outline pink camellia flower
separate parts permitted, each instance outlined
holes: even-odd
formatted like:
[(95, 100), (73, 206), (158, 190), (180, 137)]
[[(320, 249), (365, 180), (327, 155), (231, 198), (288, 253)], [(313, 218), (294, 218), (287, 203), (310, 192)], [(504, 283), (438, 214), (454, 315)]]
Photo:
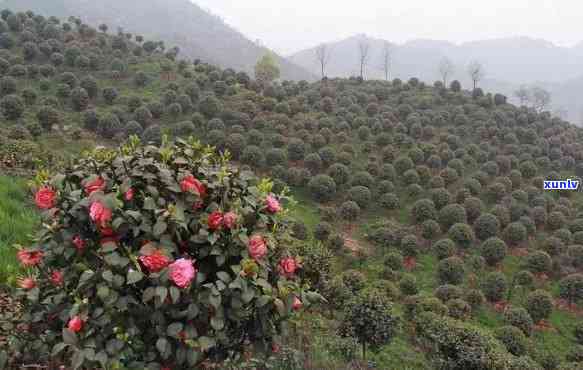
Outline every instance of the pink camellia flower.
[(260, 235), (253, 235), (249, 240), (248, 247), (249, 256), (255, 260), (258, 260), (264, 257), (267, 253), (267, 247), (264, 238)]
[(91, 195), (93, 193), (97, 191), (104, 191), (106, 186), (105, 181), (101, 176), (100, 176), (95, 179), (86, 183), (84, 187), (87, 194), (87, 195)]
[(80, 252), (84, 250), (85, 246), (85, 242), (81, 237), (80, 235), (76, 235), (73, 239), (72, 241), (76, 249)]
[(181, 188), (183, 192), (194, 192), (198, 193), (201, 198), (204, 198), (206, 194), (206, 187), (198, 180), (192, 175), (187, 175), (181, 182)]
[(78, 316), (73, 316), (75, 317), (71, 318), (68, 324), (68, 329), (74, 332), (78, 332), (81, 331), (84, 325), (84, 321)]
[(169, 276), (171, 280), (175, 283), (175, 285), (181, 288), (185, 288), (190, 285), (191, 281), (195, 279), (197, 271), (193, 264), (193, 260), (181, 258), (169, 265)]
[(33, 278), (29, 277), (25, 277), (27, 278), (19, 279), (18, 283), (20, 288), (26, 290), (30, 290), (36, 287), (36, 282)]
[(124, 194), (124, 198), (126, 201), (130, 201), (133, 200), (134, 196), (134, 190), (133, 188), (129, 188)]
[(212, 231), (219, 229), (222, 226), (223, 222), (223, 216), (222, 212), (218, 211), (213, 211), (209, 216), (207, 221), (209, 229)]
[(274, 196), (270, 195), (268, 195), (266, 199), (266, 204), (267, 210), (271, 213), (276, 213), (280, 211), (281, 211), (281, 206), (279, 202)]
[(225, 228), (230, 229), (234, 228), (237, 222), (237, 217), (238, 219), (237, 213), (231, 211), (224, 214), (223, 219), (223, 224)]
[(278, 266), (278, 270), (280, 274), (285, 276), (288, 277), (292, 277), (298, 267), (296, 260), (292, 257), (281, 259)]
[(104, 206), (101, 202), (96, 201), (91, 204), (90, 209), (90, 218), (97, 224), (103, 228), (111, 219), (112, 215), (112, 211), (108, 208)]
[(161, 250), (155, 250), (154, 252), (148, 255), (140, 256), (139, 260), (147, 269), (150, 272), (156, 273), (159, 272), (169, 265), (171, 261), (168, 257), (163, 254)]
[(43, 257), (43, 252), (38, 250), (21, 249), (17, 253), (17, 257), (22, 265), (25, 267), (30, 267), (38, 265), (41, 261)]
[(51, 283), (55, 286), (62, 286), (64, 282), (64, 276), (61, 270), (56, 270), (52, 272), (50, 278)]
[(280, 345), (276, 343), (273, 343), (272, 346), (272, 352), (275, 353), (279, 353), (281, 349)]
[(38, 208), (43, 209), (50, 209), (54, 207), (56, 199), (56, 193), (50, 186), (44, 186), (38, 190), (35, 195), (35, 203)]
[(298, 310), (302, 308), (303, 304), (301, 300), (296, 296), (293, 301), (292, 308), (294, 310)]

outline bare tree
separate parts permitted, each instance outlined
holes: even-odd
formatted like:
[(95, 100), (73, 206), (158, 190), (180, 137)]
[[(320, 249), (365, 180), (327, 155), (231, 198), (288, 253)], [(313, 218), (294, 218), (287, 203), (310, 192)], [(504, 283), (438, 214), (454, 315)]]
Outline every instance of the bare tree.
[(521, 85), (515, 92), (514, 90), (514, 96), (518, 98), (520, 102), (521, 106), (524, 105), (528, 102), (530, 98), (530, 94), (529, 90), (525, 85)]
[(392, 60), (391, 47), (389, 42), (385, 41), (383, 44), (381, 66), (385, 76), (385, 78), (388, 82), (390, 75), (389, 77), (390, 72), (391, 62)]
[(471, 62), (468, 66), (468, 73), (473, 82), (473, 89), (475, 90), (477, 87), (477, 83), (484, 78), (485, 74), (485, 70), (480, 62), (475, 60)]
[(447, 83), (448, 77), (452, 75), (455, 71), (455, 67), (452, 61), (447, 57), (443, 57), (440, 62), (439, 65), (439, 72), (441, 76), (444, 87), (447, 87)]
[(329, 61), (330, 56), (330, 52), (328, 47), (327, 44), (323, 43), (316, 47), (316, 58), (321, 66), (321, 70), (322, 78), (326, 77), (325, 76), (325, 69)]
[(530, 94), (532, 101), (533, 106), (537, 111), (541, 112), (545, 110), (545, 108), (549, 106), (551, 102), (551, 96), (550, 92), (540, 87), (535, 87), (530, 88)]
[(369, 57), (370, 45), (368, 41), (364, 35), (359, 41), (358, 44), (359, 53), (360, 71), (360, 76), (363, 80), (364, 79), (364, 75), (365, 69), (368, 63)]

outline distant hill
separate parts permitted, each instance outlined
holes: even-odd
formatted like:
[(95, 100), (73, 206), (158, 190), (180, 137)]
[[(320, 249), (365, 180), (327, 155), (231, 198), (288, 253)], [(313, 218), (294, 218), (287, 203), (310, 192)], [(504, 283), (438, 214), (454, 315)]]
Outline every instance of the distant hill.
[[(483, 64), (487, 73), (486, 78), (480, 85), (489, 91), (503, 92), (509, 95), (521, 84), (537, 84), (547, 86), (554, 95), (554, 108), (568, 109), (570, 119), (579, 120), (582, 107), (572, 86), (583, 79), (583, 43), (570, 48), (560, 47), (544, 40), (520, 37), (468, 42), (457, 45), (446, 41), (430, 40), (415, 40), (400, 44), (389, 42), (392, 56), (391, 77), (405, 79), (415, 76), (429, 83), (439, 79), (438, 66), (441, 59), (446, 56), (454, 62), (456, 70), (452, 78), (460, 80), (465, 86), (470, 83), (466, 70), (467, 64), (473, 60), (478, 60)], [(344, 77), (358, 74), (358, 42), (364, 38), (370, 44), (370, 54), (366, 78), (385, 78), (381, 65), (383, 45), (388, 41), (360, 35), (327, 44), (332, 52), (327, 70), (328, 77)], [(315, 47), (288, 56), (290, 60), (316, 74), (321, 70), (316, 58)], [(562, 84), (569, 86), (569, 91), (562, 91)]]
[[(71, 15), (81, 16), (91, 24), (107, 23), (111, 32), (116, 32), (119, 26), (150, 38), (158, 38), (163, 40), (170, 46), (179, 45), (183, 56), (200, 59), (220, 66), (253, 72), (253, 67), (257, 61), (268, 49), (259, 46), (225, 23), (218, 17), (207, 12), (188, 0), (17, 0), (0, 0), (0, 7), (18, 10), (31, 10), (64, 17)], [(279, 59), (283, 79), (305, 80), (313, 80), (316, 76), (280, 57)]]
[[(570, 48), (559, 47), (547, 41), (522, 37), (467, 42), (459, 45), (445, 41), (429, 40), (415, 40), (400, 44), (390, 43), (393, 57), (392, 73), (395, 77), (406, 78), (417, 76), (425, 80), (438, 79), (437, 67), (440, 60), (447, 55), (456, 65), (456, 73), (454, 77), (462, 80), (466, 78), (465, 66), (472, 60), (478, 60), (486, 67), (488, 78), (520, 84), (539, 80), (553, 82), (559, 82), (578, 77), (582, 72), (580, 67), (583, 62), (583, 45)], [(346, 39), (329, 43), (332, 54), (328, 70), (329, 77), (340, 77), (352, 74), (358, 69), (358, 42), (364, 38), (370, 45), (371, 54), (368, 71), (370, 77), (379, 77), (383, 74), (380, 69), (381, 53), (385, 40), (368, 37), (364, 35), (357, 35)], [(315, 57), (315, 47), (288, 56), (292, 61), (315, 73), (319, 73), (319, 67)]]

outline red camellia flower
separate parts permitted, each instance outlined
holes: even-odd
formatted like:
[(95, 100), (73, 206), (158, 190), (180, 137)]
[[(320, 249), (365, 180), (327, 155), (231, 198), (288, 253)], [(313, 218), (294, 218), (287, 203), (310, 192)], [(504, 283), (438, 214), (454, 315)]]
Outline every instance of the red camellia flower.
[(72, 241), (74, 245), (79, 252), (84, 250), (85, 246), (85, 242), (81, 237), (80, 235), (76, 235), (73, 239)]
[(264, 257), (267, 253), (267, 247), (264, 238), (260, 235), (253, 235), (249, 240), (248, 247), (248, 251), (251, 258), (258, 260)]
[(110, 227), (100, 227), (99, 229), (101, 236), (106, 238), (110, 238), (117, 239), (115, 238), (116, 236), (115, 231)]
[(206, 187), (198, 180), (192, 175), (188, 175), (182, 180), (181, 184), (181, 188), (183, 192), (194, 192), (198, 194), (203, 199), (206, 195)]
[(100, 176), (95, 179), (86, 183), (84, 187), (87, 194), (87, 195), (91, 195), (93, 192), (100, 191), (104, 191), (106, 186), (105, 181), (105, 180)]
[(97, 224), (103, 227), (111, 220), (112, 215), (112, 211), (108, 208), (104, 206), (101, 202), (97, 201), (91, 204), (90, 209), (90, 218)]
[(166, 256), (159, 250), (155, 250), (154, 252), (148, 255), (140, 256), (139, 261), (146, 267), (149, 272), (156, 273), (162, 270), (170, 264), (170, 259)]
[(56, 193), (51, 187), (47, 186), (43, 186), (43, 187), (39, 189), (35, 195), (35, 203), (38, 208), (43, 209), (50, 209), (54, 207), (56, 199)]
[(43, 256), (43, 252), (38, 250), (33, 250), (23, 249), (17, 252), (17, 257), (22, 265), (25, 267), (30, 267), (38, 265), (41, 261)]
[(74, 332), (78, 332), (82, 330), (84, 323), (84, 322), (79, 316), (75, 316), (69, 321), (68, 325), (68, 329)]
[(234, 228), (236, 224), (238, 216), (235, 212), (230, 211), (223, 215), (223, 225), (225, 228), (230, 229)]
[(124, 193), (124, 197), (126, 201), (131, 201), (133, 199), (134, 195), (134, 190), (135, 189), (131, 188)]
[(298, 310), (302, 308), (303, 304), (301, 300), (296, 296), (293, 301), (292, 308), (294, 310)]
[(64, 282), (64, 276), (61, 270), (56, 270), (52, 272), (50, 278), (51, 283), (56, 286), (62, 286)]
[(295, 259), (291, 257), (281, 259), (278, 266), (278, 270), (280, 274), (285, 276), (288, 277), (292, 277), (298, 267), (298, 265)]
[(222, 226), (223, 222), (223, 216), (222, 212), (218, 211), (213, 211), (209, 216), (207, 221), (209, 229), (212, 230), (216, 230), (220, 228)]
[(281, 206), (279, 202), (274, 196), (270, 195), (268, 195), (266, 199), (266, 204), (267, 210), (271, 213), (276, 213), (280, 211), (281, 210)]
[(36, 287), (36, 282), (33, 278), (29, 277), (26, 278), (20, 279), (19, 279), (18, 283), (20, 288), (24, 289), (25, 290), (30, 290)]

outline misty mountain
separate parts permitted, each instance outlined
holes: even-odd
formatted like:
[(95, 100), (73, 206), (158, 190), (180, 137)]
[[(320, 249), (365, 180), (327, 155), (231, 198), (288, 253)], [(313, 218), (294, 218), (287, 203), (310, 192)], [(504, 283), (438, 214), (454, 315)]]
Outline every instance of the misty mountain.
[[(408, 79), (413, 76), (430, 83), (441, 78), (437, 69), (440, 62), (445, 56), (455, 64), (455, 72), (450, 79), (458, 79), (467, 87), (471, 82), (467, 73), (467, 65), (475, 59), (485, 67), (486, 77), (479, 85), (488, 91), (501, 92), (511, 97), (513, 91), (521, 85), (539, 85), (550, 90), (553, 95), (553, 109), (567, 110), (569, 119), (579, 121), (583, 107), (583, 103), (579, 103), (577, 92), (583, 87), (583, 42), (571, 48), (559, 47), (547, 41), (525, 37), (516, 37), (468, 42), (459, 45), (446, 41), (419, 39), (400, 44), (390, 43), (391, 65), (390, 78)], [(327, 44), (331, 56), (325, 73), (330, 77), (343, 77), (359, 74), (359, 43), (364, 42), (369, 44), (369, 56), (365, 74), (366, 78), (373, 79), (384, 78), (382, 63), (384, 46), (388, 41), (361, 35), (357, 35), (346, 39)], [(316, 74), (320, 74), (320, 66), (316, 56), (316, 47), (300, 51), (288, 57), (293, 62)]]
[[(62, 17), (73, 15), (81, 16), (89, 23), (95, 25), (103, 23), (108, 24), (110, 32), (116, 32), (118, 26), (151, 38), (164, 40), (168, 46), (180, 46), (182, 57), (199, 58), (206, 62), (252, 73), (256, 61), (269, 50), (259, 46), (216, 16), (211, 14), (188, 0), (0, 0), (0, 7), (18, 10), (29, 10)], [(315, 76), (304, 69), (280, 57), (279, 62), (283, 79), (305, 80), (313, 80)]]

